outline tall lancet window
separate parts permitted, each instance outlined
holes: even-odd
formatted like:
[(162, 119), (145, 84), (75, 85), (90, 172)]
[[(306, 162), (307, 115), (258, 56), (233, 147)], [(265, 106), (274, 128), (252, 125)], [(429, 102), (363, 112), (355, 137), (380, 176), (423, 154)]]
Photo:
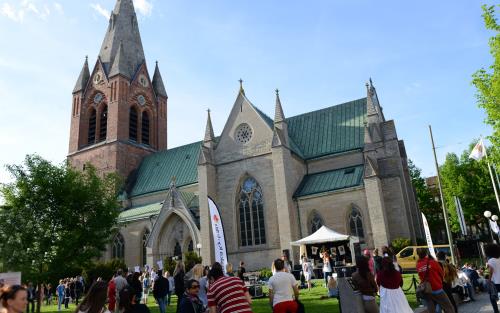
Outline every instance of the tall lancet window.
[(131, 107), (130, 109), (129, 116), (129, 139), (133, 141), (137, 141), (138, 137), (137, 135), (138, 117), (137, 109), (135, 107)]
[(148, 145), (150, 144), (150, 122), (149, 115), (147, 111), (144, 111), (142, 114), (142, 124), (141, 135), (142, 143)]
[(88, 128), (88, 144), (90, 145), (95, 143), (96, 129), (96, 110), (93, 108), (91, 108), (89, 113)]
[(144, 232), (142, 240), (142, 264), (143, 266), (147, 264), (147, 241), (150, 234), (149, 228), (148, 230), (147, 228)]
[(105, 104), (101, 111), (100, 116), (99, 138), (99, 141), (104, 141), (106, 140), (107, 132), (107, 126), (108, 112), (108, 108)]
[(310, 219), (310, 232), (311, 234), (315, 232), (321, 228), (324, 224), (323, 220), (320, 215), (316, 212), (315, 211), (311, 214)]
[(112, 258), (115, 259), (124, 259), (125, 253), (125, 242), (123, 237), (119, 232), (115, 237), (113, 242), (112, 249)]
[(353, 207), (349, 216), (349, 222), (350, 234), (354, 236), (357, 236), (361, 241), (364, 237), (364, 230), (363, 226), (362, 217), (358, 209), (354, 207)]
[(264, 215), (264, 205), (262, 189), (254, 178), (249, 177), (244, 180), (240, 188), (239, 199), (239, 215), (240, 237), (240, 245), (245, 246), (259, 245), (267, 243), (266, 242)]

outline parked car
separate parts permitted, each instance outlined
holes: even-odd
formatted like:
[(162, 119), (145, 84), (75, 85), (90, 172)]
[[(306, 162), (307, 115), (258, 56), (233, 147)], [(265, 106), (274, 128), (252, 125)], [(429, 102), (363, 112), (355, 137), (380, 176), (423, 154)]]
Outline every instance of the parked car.
[[(416, 262), (418, 261), (417, 248), (428, 248), (428, 246), (408, 246), (400, 251), (400, 252), (396, 254), (398, 264), (399, 264), (404, 271), (411, 271), (416, 269)], [(446, 252), (447, 259), (451, 259), (450, 247), (447, 245), (434, 245), (434, 249), (436, 254), (440, 251)]]

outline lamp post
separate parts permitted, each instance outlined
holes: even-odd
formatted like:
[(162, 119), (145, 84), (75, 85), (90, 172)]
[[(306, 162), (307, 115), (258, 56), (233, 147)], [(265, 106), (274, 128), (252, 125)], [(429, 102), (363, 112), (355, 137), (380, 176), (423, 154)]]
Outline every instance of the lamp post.
[(197, 246), (198, 252), (198, 256), (201, 256), (201, 252), (202, 244), (201, 243), (197, 243), (196, 248)]
[(491, 215), (493, 214), (489, 211), (485, 211), (483, 214), (487, 219), (488, 220), (488, 224), (490, 231), (491, 238), (493, 243), (496, 243), (493, 233), (494, 231), (491, 226), (491, 222), (493, 222), (496, 224), (498, 220), (499, 219), (497, 215)]

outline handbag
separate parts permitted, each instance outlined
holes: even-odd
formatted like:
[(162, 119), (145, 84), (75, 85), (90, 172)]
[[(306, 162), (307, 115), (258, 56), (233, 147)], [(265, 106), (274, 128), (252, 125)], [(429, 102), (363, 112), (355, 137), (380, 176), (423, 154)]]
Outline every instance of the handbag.
[(432, 293), (432, 287), (429, 281), (428, 282), (429, 270), (429, 260), (428, 258), (426, 269), (425, 277), (423, 281), (417, 286), (416, 291), (417, 298), (424, 298)]

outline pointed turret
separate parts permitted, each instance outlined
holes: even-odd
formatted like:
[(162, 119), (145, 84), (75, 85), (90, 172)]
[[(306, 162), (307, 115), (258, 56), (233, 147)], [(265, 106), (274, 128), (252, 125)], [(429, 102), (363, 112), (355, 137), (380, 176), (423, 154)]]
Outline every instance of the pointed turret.
[(84, 90), (85, 90), (87, 84), (90, 77), (90, 74), (88, 64), (88, 57), (86, 57), (85, 60), (83, 67), (76, 83), (73, 92), (74, 93)]
[(211, 119), (210, 110), (208, 110), (207, 119), (206, 129), (205, 133), (204, 142), (205, 143), (213, 142), (215, 138), (213, 128)]
[(281, 122), (285, 122), (285, 118), (282, 107), (279, 95), (279, 90), (277, 89), (275, 90), (276, 94), (275, 115), (274, 122), (277, 123)]
[(368, 124), (384, 122), (385, 120), (381, 107), (379, 103), (378, 98), (375, 87), (373, 85), (372, 79), (370, 78), (368, 83), (366, 83), (367, 93), (367, 114)]
[(143, 48), (134, 6), (132, 0), (117, 0), (114, 10), (111, 14), (108, 29), (104, 38), (99, 55), (102, 61), (107, 69), (114, 65), (115, 59), (118, 55), (119, 50), (121, 50), (120, 63), (121, 65), (118, 74), (121, 74), (129, 78), (133, 77), (139, 67), (145, 60)]
[(154, 73), (152, 83), (156, 95), (161, 96), (168, 98), (168, 97), (163, 81), (161, 74), (159, 69), (158, 62), (156, 62), (155, 72)]
[(126, 58), (124, 54), (123, 42), (121, 42), (118, 49), (116, 56), (114, 59), (113, 63), (109, 72), (109, 77), (112, 77), (119, 74), (123, 74), (127, 72), (127, 70), (128, 66), (125, 64)]

